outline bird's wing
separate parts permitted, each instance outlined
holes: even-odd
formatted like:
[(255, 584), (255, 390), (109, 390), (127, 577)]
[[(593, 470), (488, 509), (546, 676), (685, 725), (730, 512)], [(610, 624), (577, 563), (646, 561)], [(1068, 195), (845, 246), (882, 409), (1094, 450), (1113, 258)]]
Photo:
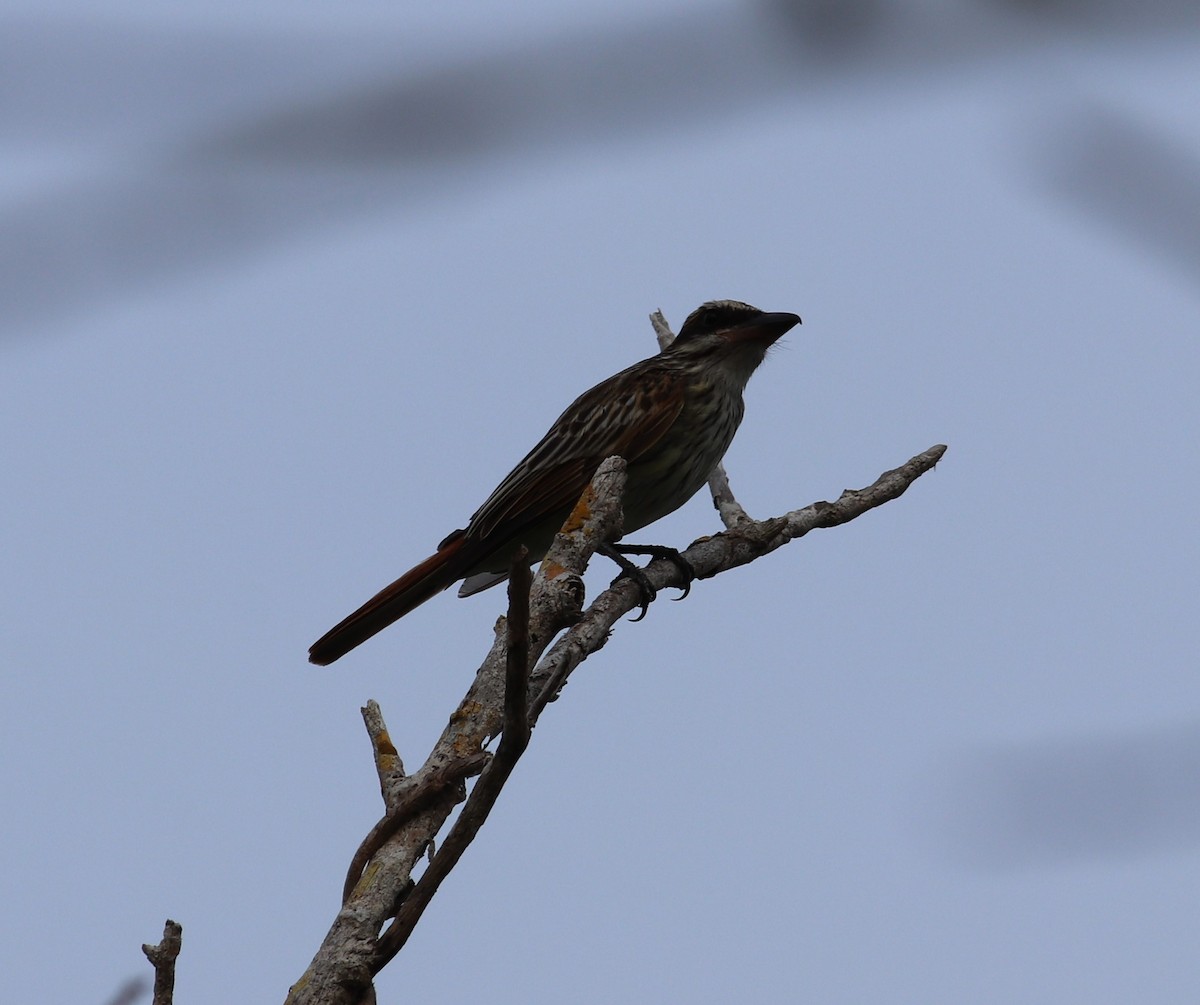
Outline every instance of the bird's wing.
[(473, 516), (466, 532), (470, 538), (484, 539), (503, 527), (505, 534), (534, 525), (573, 506), (605, 458), (616, 455), (631, 463), (653, 448), (678, 417), (683, 405), (684, 380), (678, 373), (658, 366), (649, 370), (643, 362), (604, 381), (581, 396), (564, 411), (545, 436), (510, 473)]

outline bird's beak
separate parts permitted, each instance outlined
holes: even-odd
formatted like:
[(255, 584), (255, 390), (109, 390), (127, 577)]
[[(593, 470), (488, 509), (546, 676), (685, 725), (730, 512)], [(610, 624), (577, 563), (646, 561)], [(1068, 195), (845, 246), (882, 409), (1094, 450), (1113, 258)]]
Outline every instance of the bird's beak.
[(755, 341), (770, 345), (792, 328), (801, 323), (801, 318), (796, 314), (785, 312), (764, 313), (728, 330), (726, 336), (732, 341)]

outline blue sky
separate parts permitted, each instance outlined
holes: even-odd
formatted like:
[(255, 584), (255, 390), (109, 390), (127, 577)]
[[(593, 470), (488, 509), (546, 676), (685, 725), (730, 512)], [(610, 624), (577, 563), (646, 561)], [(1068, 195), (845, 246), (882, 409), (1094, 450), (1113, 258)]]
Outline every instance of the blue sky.
[[(304, 662), (310, 642), (461, 524), (570, 399), (654, 348), (650, 310), (677, 323), (702, 300), (727, 296), (804, 316), (749, 384), (745, 422), (726, 462), (740, 500), (757, 517), (836, 497), (940, 441), (950, 452), (898, 502), (712, 581), (618, 632), (549, 709), (491, 819), (380, 983), (381, 998), (457, 1000), (485, 982), (493, 1001), (1192, 1001), (1195, 887), (1200, 859), (1196, 484), (1200, 291), (1196, 246), (1200, 32), (1183, 4), (1037, 16), (1021, 5), (913, 2), (840, 24), (751, 5), (502, 5), (10, 3), (1, 14), (10, 99), (0, 109), (0, 257), (4, 512), (0, 795), (7, 807), (3, 968), (16, 1000), (105, 1001), (146, 966), (138, 950), (170, 916), (184, 924), (180, 1001), (281, 1000), (333, 920), (345, 864), (381, 807), (358, 707), (375, 697), (408, 765), (419, 765), (486, 651), (503, 597), (442, 595), (329, 670)], [(653, 540), (682, 546), (719, 525), (703, 497), (655, 526)]]

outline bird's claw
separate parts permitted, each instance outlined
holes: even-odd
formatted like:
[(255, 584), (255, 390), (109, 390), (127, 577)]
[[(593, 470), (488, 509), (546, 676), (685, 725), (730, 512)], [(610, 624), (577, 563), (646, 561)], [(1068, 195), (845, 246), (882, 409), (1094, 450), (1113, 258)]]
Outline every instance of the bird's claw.
[(648, 606), (656, 597), (657, 593), (643, 570), (628, 560), (625, 555), (639, 555), (667, 560), (677, 568), (684, 582), (680, 596), (672, 599), (683, 600), (690, 592), (691, 586), (696, 577), (695, 570), (677, 549), (658, 545), (608, 545), (601, 551), (621, 566), (622, 572), (613, 582), (614, 586), (621, 578), (628, 577), (638, 585), (641, 596), (639, 615), (631, 620), (635, 622), (643, 619), (648, 611)]
[(689, 595), (692, 585), (696, 578), (696, 573), (690, 562), (679, 552), (674, 549), (668, 549), (669, 553), (664, 553), (663, 557), (674, 564), (684, 580), (679, 597), (671, 598), (676, 601), (681, 601)]
[(625, 578), (629, 578), (637, 585), (640, 595), (639, 605), (641, 610), (638, 616), (629, 620), (635, 623), (643, 619), (648, 612), (649, 606), (656, 598), (657, 592), (642, 569), (631, 564), (613, 580), (611, 585), (615, 585)]

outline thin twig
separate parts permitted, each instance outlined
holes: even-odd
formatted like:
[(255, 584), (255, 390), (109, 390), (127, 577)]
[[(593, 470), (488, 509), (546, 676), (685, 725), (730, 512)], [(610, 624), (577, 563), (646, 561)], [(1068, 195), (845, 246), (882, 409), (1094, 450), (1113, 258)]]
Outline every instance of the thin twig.
[(754, 522), (747, 512), (740, 504), (734, 495), (726, 472), (722, 463), (718, 463), (710, 475), (707, 483), (716, 509), (725, 527), (729, 530), (737, 530)]
[(152, 1005), (172, 1005), (175, 976), (175, 964), (181, 949), (182, 926), (169, 918), (165, 923), (162, 941), (156, 945), (143, 944), (142, 949), (155, 971)]
[(661, 309), (656, 309), (649, 317), (661, 350), (668, 348), (675, 339), (675, 334), (670, 327)]
[(514, 762), (526, 748), (530, 734), (528, 702), (529, 668), (529, 603), (533, 577), (528, 564), (528, 549), (522, 545), (512, 560), (508, 583), (507, 651), (506, 660), (505, 707), (503, 731), (496, 758), (512, 757)]
[(369, 699), (366, 705), (360, 710), (371, 743), (382, 796), (386, 805), (389, 809), (397, 798), (397, 793), (407, 776), (402, 760), (390, 737), (380, 707), (376, 701)]

